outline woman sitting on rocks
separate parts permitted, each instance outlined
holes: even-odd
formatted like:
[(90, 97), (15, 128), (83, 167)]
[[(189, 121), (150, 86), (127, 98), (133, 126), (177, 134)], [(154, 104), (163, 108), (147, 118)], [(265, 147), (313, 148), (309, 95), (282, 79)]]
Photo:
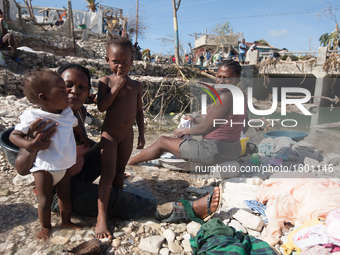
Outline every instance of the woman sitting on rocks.
[[(174, 132), (175, 138), (162, 136), (153, 144), (129, 160), (127, 164), (134, 165), (146, 161), (158, 158), (165, 152), (169, 152), (181, 158), (190, 160), (190, 162), (207, 165), (215, 165), (224, 162), (238, 159), (241, 152), (240, 136), (242, 129), (245, 133), (248, 129), (246, 111), (245, 105), (243, 115), (233, 115), (233, 98), (229, 89), (220, 88), (220, 98), (222, 103), (212, 104), (207, 107), (207, 114), (205, 118), (197, 119), (191, 117), (187, 117), (196, 125), (190, 128), (177, 128)], [(239, 62), (232, 60), (226, 60), (221, 63), (217, 72), (216, 83), (221, 84), (225, 84), (236, 85), (240, 79), (241, 69)], [(181, 139), (185, 135), (202, 135), (203, 139), (199, 141), (192, 139)], [(219, 119), (227, 120), (227, 124), (216, 125), (214, 128), (214, 120)]]
[[(71, 186), (72, 212), (84, 216), (97, 217), (98, 185), (93, 183), (101, 174), (100, 146), (88, 138), (83, 142), (75, 135), (77, 147), (77, 157), (76, 164), (70, 168), (71, 176)], [(152, 218), (169, 221), (188, 221), (190, 219), (186, 212), (182, 203), (168, 203), (161, 205), (157, 205), (155, 200), (146, 199), (132, 193), (122, 191), (116, 188), (111, 188), (111, 192), (108, 207), (108, 216), (111, 218), (118, 218), (126, 220), (134, 220), (144, 218)], [(58, 68), (58, 72), (65, 81), (69, 95), (69, 105), (78, 119), (84, 133), (87, 138), (84, 123), (86, 115), (86, 109), (83, 105), (89, 94), (90, 88), (90, 75), (88, 70), (82, 66), (77, 64), (67, 64)], [(188, 206), (186, 202), (186, 208), (192, 207), (193, 211), (189, 208), (191, 218), (197, 216), (199, 219), (203, 219), (215, 212), (220, 202), (220, 190), (216, 186), (212, 194), (193, 202)], [(57, 127), (56, 123), (47, 128), (45, 128), (53, 122), (49, 120), (44, 121), (41, 119), (32, 123), (30, 127), (29, 138), (35, 138), (38, 134), (42, 133), (41, 140), (49, 144), (51, 138), (55, 133)], [(21, 148), (18, 155), (15, 163), (18, 173), (22, 175), (28, 175), (36, 156), (37, 151), (28, 151)], [(52, 206), (52, 211), (59, 212), (58, 203), (58, 198), (55, 194)], [(101, 235), (96, 238), (112, 238), (112, 236)]]

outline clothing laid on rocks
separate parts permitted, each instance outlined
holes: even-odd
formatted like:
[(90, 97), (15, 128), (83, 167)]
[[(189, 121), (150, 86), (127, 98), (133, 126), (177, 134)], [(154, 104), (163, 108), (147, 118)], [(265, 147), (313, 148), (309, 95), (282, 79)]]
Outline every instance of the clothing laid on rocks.
[(317, 178), (313, 175), (308, 173), (286, 173), (282, 174), (273, 174), (270, 179), (263, 182), (257, 194), (257, 198), (260, 203), (267, 204), (266, 214), (268, 218), (269, 222), (263, 234), (264, 240), (268, 242), (270, 245), (274, 245), (278, 242), (281, 235), (281, 230), (284, 226), (284, 223), (288, 222), (294, 225), (298, 226), (311, 219), (319, 217), (325, 218), (330, 211), (340, 207), (340, 184), (328, 178)]
[(277, 158), (281, 158), (284, 160), (291, 161), (299, 163), (304, 163), (304, 160), (306, 157), (321, 161), (322, 157), (316, 147), (304, 141), (295, 142), (291, 138), (287, 137), (279, 137), (275, 138), (264, 138), (258, 146), (258, 152), (266, 155), (267, 156), (274, 156)]
[(15, 129), (25, 134), (28, 132), (30, 124), (35, 120), (39, 118), (48, 119), (58, 123), (58, 130), (51, 139), (51, 143), (47, 150), (40, 150), (37, 154), (32, 171), (43, 170), (65, 170), (72, 166), (76, 161), (76, 145), (73, 131), (73, 127), (78, 126), (78, 119), (74, 115), (70, 107), (62, 111), (61, 114), (50, 113), (39, 109), (27, 110), (19, 117), (21, 122), (15, 126)]
[(248, 235), (244, 235), (241, 231), (236, 232), (234, 228), (227, 226), (218, 218), (215, 218), (202, 225), (196, 237), (190, 239), (190, 243), (193, 250), (193, 254), (242, 254), (246, 255), (251, 254), (259, 254), (276, 255), (276, 252), (265, 242), (254, 237)]

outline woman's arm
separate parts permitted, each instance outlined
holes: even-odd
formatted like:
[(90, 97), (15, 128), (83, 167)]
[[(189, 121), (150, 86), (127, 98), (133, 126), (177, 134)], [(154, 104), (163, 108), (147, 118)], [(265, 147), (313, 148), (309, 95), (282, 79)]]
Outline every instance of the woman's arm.
[(174, 131), (174, 136), (177, 137), (181, 137), (184, 135), (205, 135), (207, 134), (213, 129), (214, 125), (214, 120), (217, 119), (222, 119), (228, 111), (232, 106), (232, 96), (230, 92), (228, 93), (222, 93), (220, 97), (222, 102), (222, 105), (218, 104), (213, 106), (209, 113), (203, 121), (197, 125), (190, 128), (179, 128)]
[[(50, 127), (45, 130), (43, 129), (47, 126), (54, 122), (50, 120), (45, 121), (42, 119), (38, 119), (34, 121), (33, 121), (30, 126), (30, 130), (27, 136), (28, 139), (36, 138), (40, 133), (42, 133), (40, 140), (44, 142), (49, 143), (50, 140), (57, 130), (57, 123), (52, 124)], [(31, 150), (31, 151), (21, 148), (20, 149), (18, 155), (15, 161), (15, 166), (17, 170), (20, 175), (25, 175), (29, 174), (35, 160), (37, 154), (39, 150)]]

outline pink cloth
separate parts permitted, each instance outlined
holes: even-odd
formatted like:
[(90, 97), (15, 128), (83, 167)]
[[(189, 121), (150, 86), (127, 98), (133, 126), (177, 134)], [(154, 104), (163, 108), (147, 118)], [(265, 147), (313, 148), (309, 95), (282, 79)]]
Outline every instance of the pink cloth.
[(340, 247), (339, 246), (332, 243), (328, 243), (328, 244), (321, 245), (325, 248), (329, 248), (331, 249), (330, 252), (333, 253), (338, 252), (340, 251)]
[[(318, 217), (326, 217), (329, 212), (336, 208), (340, 207), (340, 184), (333, 181), (327, 178), (309, 178), (313, 176), (307, 173), (286, 173), (279, 175), (281, 174), (274, 175), (263, 183), (258, 191), (257, 198), (260, 203), (267, 204), (266, 214), (268, 218), (269, 222), (265, 230), (262, 235), (262, 239), (271, 245), (275, 245), (280, 240), (281, 232), (285, 222), (289, 222), (295, 225), (300, 225), (309, 220)], [(275, 178), (275, 176), (281, 177), (283, 178)]]

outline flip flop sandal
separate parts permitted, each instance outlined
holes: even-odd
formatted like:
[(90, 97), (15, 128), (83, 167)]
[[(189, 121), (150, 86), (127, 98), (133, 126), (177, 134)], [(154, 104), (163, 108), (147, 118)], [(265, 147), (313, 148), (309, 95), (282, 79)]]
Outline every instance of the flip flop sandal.
[(207, 212), (208, 214), (203, 220), (196, 216), (194, 212), (192, 207), (192, 203), (188, 202), (187, 200), (181, 199), (180, 198), (180, 202), (184, 205), (183, 206), (188, 215), (191, 220), (201, 224), (201, 225), (208, 221), (217, 211), (220, 208), (222, 200), (222, 183), (219, 184), (220, 194), (219, 201), (218, 205), (214, 211), (212, 213), (210, 209), (211, 204), (211, 200), (214, 193), (214, 191), (211, 192), (207, 198)]
[(210, 209), (210, 208), (212, 196), (213, 196), (214, 193), (213, 190), (207, 198), (207, 211), (208, 215), (203, 219), (205, 223), (206, 222), (210, 219), (211, 219), (214, 214), (218, 211), (221, 205), (222, 201), (222, 183), (219, 183), (219, 187), (220, 193), (218, 205), (214, 211), (212, 213)]

